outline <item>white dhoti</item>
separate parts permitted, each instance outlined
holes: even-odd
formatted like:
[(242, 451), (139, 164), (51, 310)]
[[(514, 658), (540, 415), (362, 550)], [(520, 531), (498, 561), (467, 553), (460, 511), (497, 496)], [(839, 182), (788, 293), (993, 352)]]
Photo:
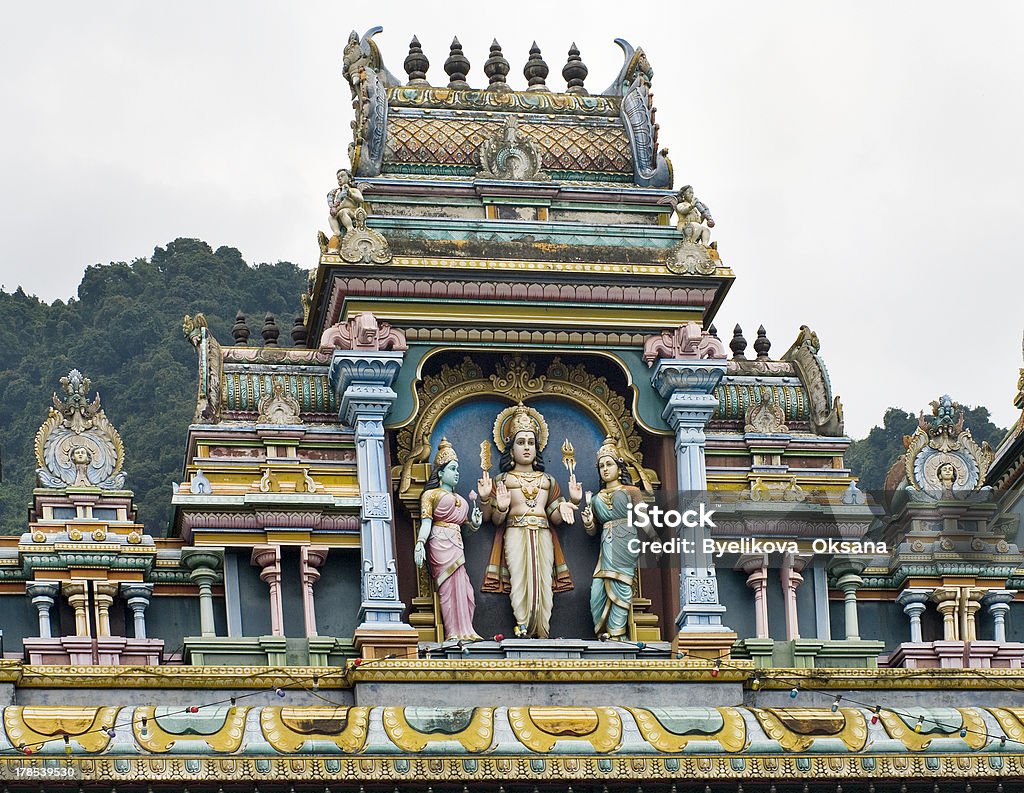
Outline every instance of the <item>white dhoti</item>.
[(527, 635), (540, 638), (548, 638), (553, 596), (554, 549), (551, 531), (546, 520), (536, 516), (527, 516), (519, 518), (510, 518), (504, 534), (504, 556), (509, 575), (511, 604), (517, 623), (526, 627)]

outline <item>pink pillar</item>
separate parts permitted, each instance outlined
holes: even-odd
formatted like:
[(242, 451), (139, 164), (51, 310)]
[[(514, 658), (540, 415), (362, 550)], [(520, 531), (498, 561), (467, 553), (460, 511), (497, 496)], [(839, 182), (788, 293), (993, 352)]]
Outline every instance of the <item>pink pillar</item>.
[(741, 560), (740, 565), (743, 571), (749, 574), (746, 583), (753, 591), (755, 614), (756, 638), (769, 638), (767, 595), (767, 582), (768, 578), (766, 560), (764, 555), (752, 558)]
[(313, 586), (321, 576), (319, 569), (325, 562), (328, 552), (327, 547), (313, 546), (302, 546), (300, 552), (303, 591), (304, 620), (307, 637), (317, 636)]
[(261, 568), (260, 577), (269, 587), (271, 626), (272, 636), (283, 636), (283, 612), (281, 588), (281, 557), (280, 546), (274, 545), (254, 546), (251, 557), (251, 564)]
[(806, 558), (787, 553), (780, 574), (785, 605), (787, 639), (793, 640), (800, 639), (798, 617), (796, 591), (804, 579), (800, 572), (806, 564)]

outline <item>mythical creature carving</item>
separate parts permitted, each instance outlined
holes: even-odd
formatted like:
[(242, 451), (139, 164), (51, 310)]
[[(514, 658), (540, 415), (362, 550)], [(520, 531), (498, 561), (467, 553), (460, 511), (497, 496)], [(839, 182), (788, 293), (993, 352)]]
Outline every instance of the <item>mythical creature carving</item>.
[(53, 488), (78, 487), (90, 487), (114, 490), (123, 489), (126, 474), (121, 470), (124, 454), (123, 445), (120, 436), (107, 419), (101, 407), (99, 394), (90, 402), (87, 396), (92, 382), (75, 368), (59, 381), (66, 394), (66, 402), (53, 393), (53, 405), (46, 420), (37, 432), (35, 446), (38, 467), (36, 473), (41, 486)]
[(321, 337), (320, 348), (381, 351), (382, 350), (403, 351), (408, 349), (408, 344), (404, 333), (385, 322), (378, 322), (374, 314), (370, 312), (362, 312), (326, 329)]
[(658, 126), (654, 120), (656, 113), (650, 88), (653, 72), (644, 50), (634, 48), (623, 39), (615, 39), (625, 55), (625, 62), (617, 77), (604, 94), (622, 97), (620, 116), (629, 136), (634, 159), (634, 182), (639, 186), (668, 188), (673, 179), (671, 165), (667, 157), (667, 149), (658, 149)]
[(838, 437), (844, 435), (843, 412), (842, 405), (839, 397), (832, 394), (831, 385), (826, 366), (820, 354), (820, 343), (816, 334), (808, 326), (802, 325), (796, 340), (780, 359), (793, 364), (810, 397), (811, 420), (815, 431), (828, 437)]
[(932, 415), (920, 414), (918, 427), (912, 435), (903, 437), (907, 452), (900, 457), (891, 469), (887, 478), (887, 485), (904, 490), (912, 500), (932, 500), (944, 498), (961, 498), (984, 489), (983, 484), (995, 454), (987, 442), (978, 445), (974, 440), (969, 429), (965, 428), (963, 408), (946, 394), (939, 399), (931, 403)]
[(384, 28), (377, 26), (370, 29), (360, 38), (355, 31), (351, 32), (343, 52), (343, 71), (351, 89), (356, 117), (352, 124), (354, 134), (349, 149), (350, 158), (356, 173), (362, 176), (373, 176), (380, 173), (383, 158), (387, 121), (387, 87), (400, 85), (400, 81), (384, 67), (380, 52), (372, 38)]
[(280, 379), (274, 379), (272, 390), (261, 398), (258, 404), (258, 411), (257, 424), (265, 424), (293, 425), (302, 423), (299, 401), (286, 390), (284, 382)]
[(696, 322), (688, 322), (671, 331), (665, 331), (658, 335), (648, 337), (644, 344), (643, 360), (651, 367), (657, 358), (681, 359), (704, 359), (719, 358), (724, 359), (728, 357), (723, 343), (706, 331), (702, 330)]
[(513, 181), (545, 181), (551, 178), (542, 171), (542, 159), (540, 150), (536, 143), (519, 130), (518, 119), (513, 115), (508, 115), (499, 131), (481, 143), (478, 153), (482, 171), (477, 174), (477, 178), (486, 179), (499, 179)]
[(182, 330), (189, 342), (196, 348), (199, 362), (199, 379), (196, 408), (194, 414), (193, 421), (197, 423), (218, 423), (221, 418), (221, 386), (223, 370), (223, 356), (221, 346), (210, 332), (204, 314), (198, 313), (193, 317), (186, 314), (183, 320)]

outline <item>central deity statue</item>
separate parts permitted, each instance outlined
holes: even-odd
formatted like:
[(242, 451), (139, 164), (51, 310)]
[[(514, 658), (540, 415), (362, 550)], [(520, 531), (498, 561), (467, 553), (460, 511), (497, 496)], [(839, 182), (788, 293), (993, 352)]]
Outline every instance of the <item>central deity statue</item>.
[(498, 528), (482, 588), (484, 592), (509, 592), (516, 621), (516, 637), (548, 638), (554, 592), (570, 591), (574, 586), (553, 526), (573, 523), (583, 492), (573, 473), (569, 480), (569, 501), (564, 499), (554, 478), (545, 472), (542, 454), (548, 439), (548, 425), (537, 410), (519, 403), (500, 412), (494, 424), (493, 439), (501, 454), (498, 476), (491, 479), (486, 452), (482, 453), (483, 474), (477, 484), (484, 519), (489, 520)]

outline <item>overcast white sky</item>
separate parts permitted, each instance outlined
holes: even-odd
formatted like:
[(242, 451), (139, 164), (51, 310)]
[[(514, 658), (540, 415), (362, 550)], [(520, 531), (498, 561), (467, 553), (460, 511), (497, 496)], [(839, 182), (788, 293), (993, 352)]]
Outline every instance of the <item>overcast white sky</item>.
[(816, 329), (852, 435), (861, 436), (891, 404), (917, 411), (945, 391), (964, 403), (988, 405), (1003, 426), (1017, 418), (1011, 403), (1021, 359), (1021, 260), (1018, 241), (1024, 179), (1024, 3), (887, 2), (679, 2), (655, 4), (312, 2), (36, 3), (7, 8), (0, 52), (0, 103), (4, 117), (0, 155), (0, 281), (9, 292), (20, 285), (48, 300), (73, 296), (86, 265), (140, 257), (180, 235), (238, 247), (250, 263), (283, 260), (314, 266), (317, 229), (326, 228), (322, 199), (346, 157), (351, 109), (339, 64), (348, 30), (384, 25), (377, 39), (390, 71), (400, 75), (411, 34), (417, 33), (431, 62), (428, 80), (447, 83), (442, 67), (452, 35), (457, 33), (471, 62), (470, 84), (485, 86), (482, 68), (492, 36), (498, 36), (519, 88), (530, 42), (537, 38), (557, 87), (567, 48), (575, 40), (590, 71), (587, 86), (603, 91), (622, 64), (615, 36), (645, 48), (652, 64), (662, 144), (669, 147), (678, 183), (691, 182), (716, 217), (720, 252), (739, 277), (716, 322), (725, 341), (738, 321), (751, 343), (761, 322), (781, 355), (804, 323)]

